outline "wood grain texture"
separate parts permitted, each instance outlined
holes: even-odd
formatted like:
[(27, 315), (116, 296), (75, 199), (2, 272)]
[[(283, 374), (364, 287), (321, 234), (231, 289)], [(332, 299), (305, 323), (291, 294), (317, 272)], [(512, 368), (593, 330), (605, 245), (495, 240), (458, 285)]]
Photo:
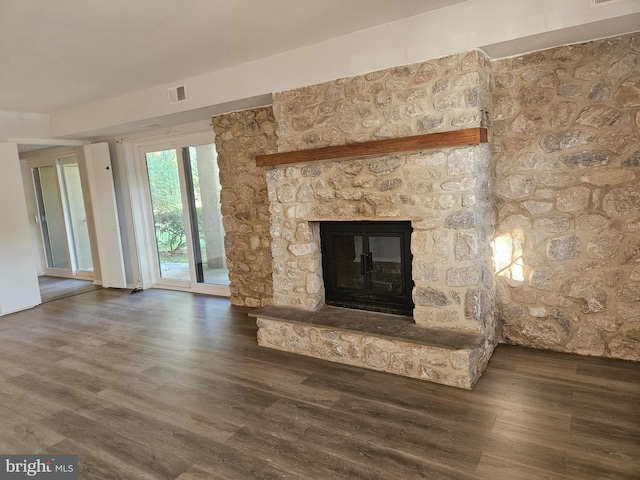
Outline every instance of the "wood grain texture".
[(371, 479), (580, 479), (637, 479), (640, 471), (640, 379), (638, 363), (577, 356), (503, 345), (497, 348), (487, 370), (473, 392), (257, 347), (255, 322), (247, 308), (231, 307), (228, 300), (173, 291), (151, 290), (131, 295), (123, 291), (101, 289), (56, 301), (0, 319), (0, 453), (77, 453), (80, 457), (80, 478), (85, 479)]
[(262, 167), (323, 160), (353, 158), (440, 148), (478, 144), (487, 142), (487, 128), (470, 128), (460, 130), (434, 133), (398, 138), (364, 142), (281, 153), (261, 155), (256, 155), (256, 166)]
[(38, 278), (42, 304), (52, 301), (101, 288), (101, 286), (93, 284), (91, 280), (84, 280), (47, 276), (40, 276)]

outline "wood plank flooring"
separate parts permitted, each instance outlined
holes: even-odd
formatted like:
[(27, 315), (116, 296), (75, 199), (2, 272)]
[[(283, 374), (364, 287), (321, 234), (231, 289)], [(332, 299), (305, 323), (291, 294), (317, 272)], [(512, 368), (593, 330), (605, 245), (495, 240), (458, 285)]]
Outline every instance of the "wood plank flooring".
[(134, 294), (124, 291), (101, 289), (44, 304), (36, 308), (0, 318), (0, 453), (79, 453), (81, 479), (409, 479), (640, 479), (640, 364), (576, 356), (499, 345), (485, 374), (472, 392), (257, 347), (255, 320), (247, 316), (248, 309), (229, 306), (228, 300), (171, 291), (151, 290)]
[(101, 286), (93, 284), (91, 280), (84, 280), (58, 277), (48, 276), (39, 276), (38, 279), (42, 303), (45, 303), (101, 288)]

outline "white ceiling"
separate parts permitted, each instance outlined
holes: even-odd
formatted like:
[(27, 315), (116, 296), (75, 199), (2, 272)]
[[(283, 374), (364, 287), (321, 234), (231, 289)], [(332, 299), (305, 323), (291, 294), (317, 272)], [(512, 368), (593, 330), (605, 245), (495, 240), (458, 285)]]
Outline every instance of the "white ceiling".
[(0, 0), (0, 110), (45, 113), (158, 85), (171, 83), (189, 77), (307, 46), (339, 36), (464, 1), (459, 0), (65, 0)]

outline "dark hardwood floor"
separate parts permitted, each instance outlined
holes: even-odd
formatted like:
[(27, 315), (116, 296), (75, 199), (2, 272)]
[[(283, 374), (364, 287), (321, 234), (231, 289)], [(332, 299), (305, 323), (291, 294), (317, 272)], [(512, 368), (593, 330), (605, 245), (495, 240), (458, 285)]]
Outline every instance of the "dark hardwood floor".
[(49, 276), (39, 276), (38, 279), (42, 303), (46, 303), (63, 298), (102, 288), (98, 285), (94, 285), (92, 281)]
[(487, 479), (640, 479), (640, 364), (576, 356), (499, 345), (483, 378), (472, 392), (257, 347), (255, 320), (247, 316), (248, 309), (231, 307), (227, 300), (179, 292), (152, 290), (139, 293), (101, 289), (44, 304), (36, 308), (0, 318), (0, 453), (79, 453), (81, 479)]

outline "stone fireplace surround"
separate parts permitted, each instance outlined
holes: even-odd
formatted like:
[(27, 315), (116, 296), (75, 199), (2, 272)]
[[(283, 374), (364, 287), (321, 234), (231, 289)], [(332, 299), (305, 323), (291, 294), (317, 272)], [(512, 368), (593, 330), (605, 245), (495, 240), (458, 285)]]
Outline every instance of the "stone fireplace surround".
[[(257, 311), (259, 344), (470, 389), (485, 367), (495, 345), (494, 289), (488, 242), (496, 219), (488, 197), (490, 154), (488, 144), (448, 147), (264, 167), (255, 166), (255, 155), (289, 152), (483, 127), (490, 99), (490, 62), (482, 52), (474, 51), (275, 94), (273, 108), (214, 118), (221, 172), (223, 211), (233, 299), (263, 297), (264, 301), (244, 303), (249, 306), (272, 305)], [(310, 319), (315, 315), (333, 316), (324, 306), (318, 222), (322, 220), (404, 220), (412, 223), (413, 319), (389, 326), (390, 334), (372, 334), (354, 327), (368, 322), (352, 322), (351, 327), (339, 328), (328, 323), (302, 324), (291, 317)], [(257, 262), (267, 250), (264, 236), (258, 233), (269, 226), (271, 270)], [(256, 283), (236, 282), (254, 270)], [(240, 188), (228, 189), (236, 178), (242, 181)], [(368, 312), (357, 315), (369, 317), (372, 326), (376, 317)], [(265, 190), (269, 206), (263, 203)]]
[[(640, 166), (640, 96), (637, 67), (640, 61), (640, 31), (623, 36), (558, 47), (491, 62), (482, 52), (474, 51), (274, 94), (273, 106), (221, 115), (212, 118), (221, 173), (225, 244), (231, 280), (231, 303), (255, 308), (274, 304), (272, 244), (283, 243), (280, 235), (271, 238), (271, 215), (265, 167), (256, 166), (256, 155), (301, 151), (311, 148), (394, 138), (481, 126), (483, 118), (490, 118), (492, 166), (487, 178), (488, 189), (477, 194), (457, 193), (450, 199), (435, 181), (432, 190), (416, 186), (420, 179), (411, 177), (415, 193), (422, 192), (423, 222), (448, 219), (455, 210), (475, 209), (473, 219), (484, 231), (459, 229), (446, 234), (428, 230), (416, 232), (429, 242), (423, 247), (434, 255), (434, 261), (415, 262), (414, 269), (425, 279), (439, 278), (436, 283), (422, 282), (423, 293), (442, 291), (450, 304), (439, 311), (461, 309), (462, 297), (446, 284), (450, 272), (442, 272), (442, 253), (451, 247), (450, 255), (464, 255), (464, 249), (486, 260), (489, 246), (478, 234), (494, 232), (490, 240), (506, 240), (513, 267), (495, 273), (495, 297), (491, 279), (483, 277), (479, 296), (489, 297), (484, 340), (491, 337), (498, 321), (501, 341), (535, 348), (640, 361), (640, 215), (640, 185), (637, 180)], [(357, 212), (372, 209), (383, 216), (406, 198), (385, 182), (386, 191), (368, 192), (352, 203)], [(438, 325), (456, 314), (436, 312), (435, 307), (416, 306), (416, 321), (430, 318)], [(455, 172), (449, 153), (427, 151), (389, 157), (408, 159), (424, 154), (443, 155), (448, 174)], [(305, 289), (303, 277), (278, 277), (292, 283), (291, 295)], [(474, 199), (484, 199), (489, 191), (496, 209), (472, 206)], [(365, 159), (361, 184), (368, 184), (373, 175)], [(334, 207), (340, 204), (341, 192), (335, 189)], [(283, 179), (294, 181), (282, 166)], [(466, 219), (460, 213), (455, 219), (462, 225)], [(310, 163), (296, 167), (320, 168)], [(282, 229), (282, 238), (293, 234)]]
[[(341, 159), (271, 167), (266, 174), (270, 202), (273, 261), (274, 305), (260, 309), (252, 314), (258, 318), (258, 343), (264, 346), (464, 388), (471, 388), (484, 369), (495, 344), (492, 304), (492, 273), (490, 265), (486, 219), (491, 217), (487, 194), (487, 175), (489, 164), (489, 150), (486, 144), (351, 159)], [(415, 308), (411, 319), (324, 306), (321, 253), (318, 222), (328, 220), (390, 220), (410, 220), (414, 231), (411, 236)]]

